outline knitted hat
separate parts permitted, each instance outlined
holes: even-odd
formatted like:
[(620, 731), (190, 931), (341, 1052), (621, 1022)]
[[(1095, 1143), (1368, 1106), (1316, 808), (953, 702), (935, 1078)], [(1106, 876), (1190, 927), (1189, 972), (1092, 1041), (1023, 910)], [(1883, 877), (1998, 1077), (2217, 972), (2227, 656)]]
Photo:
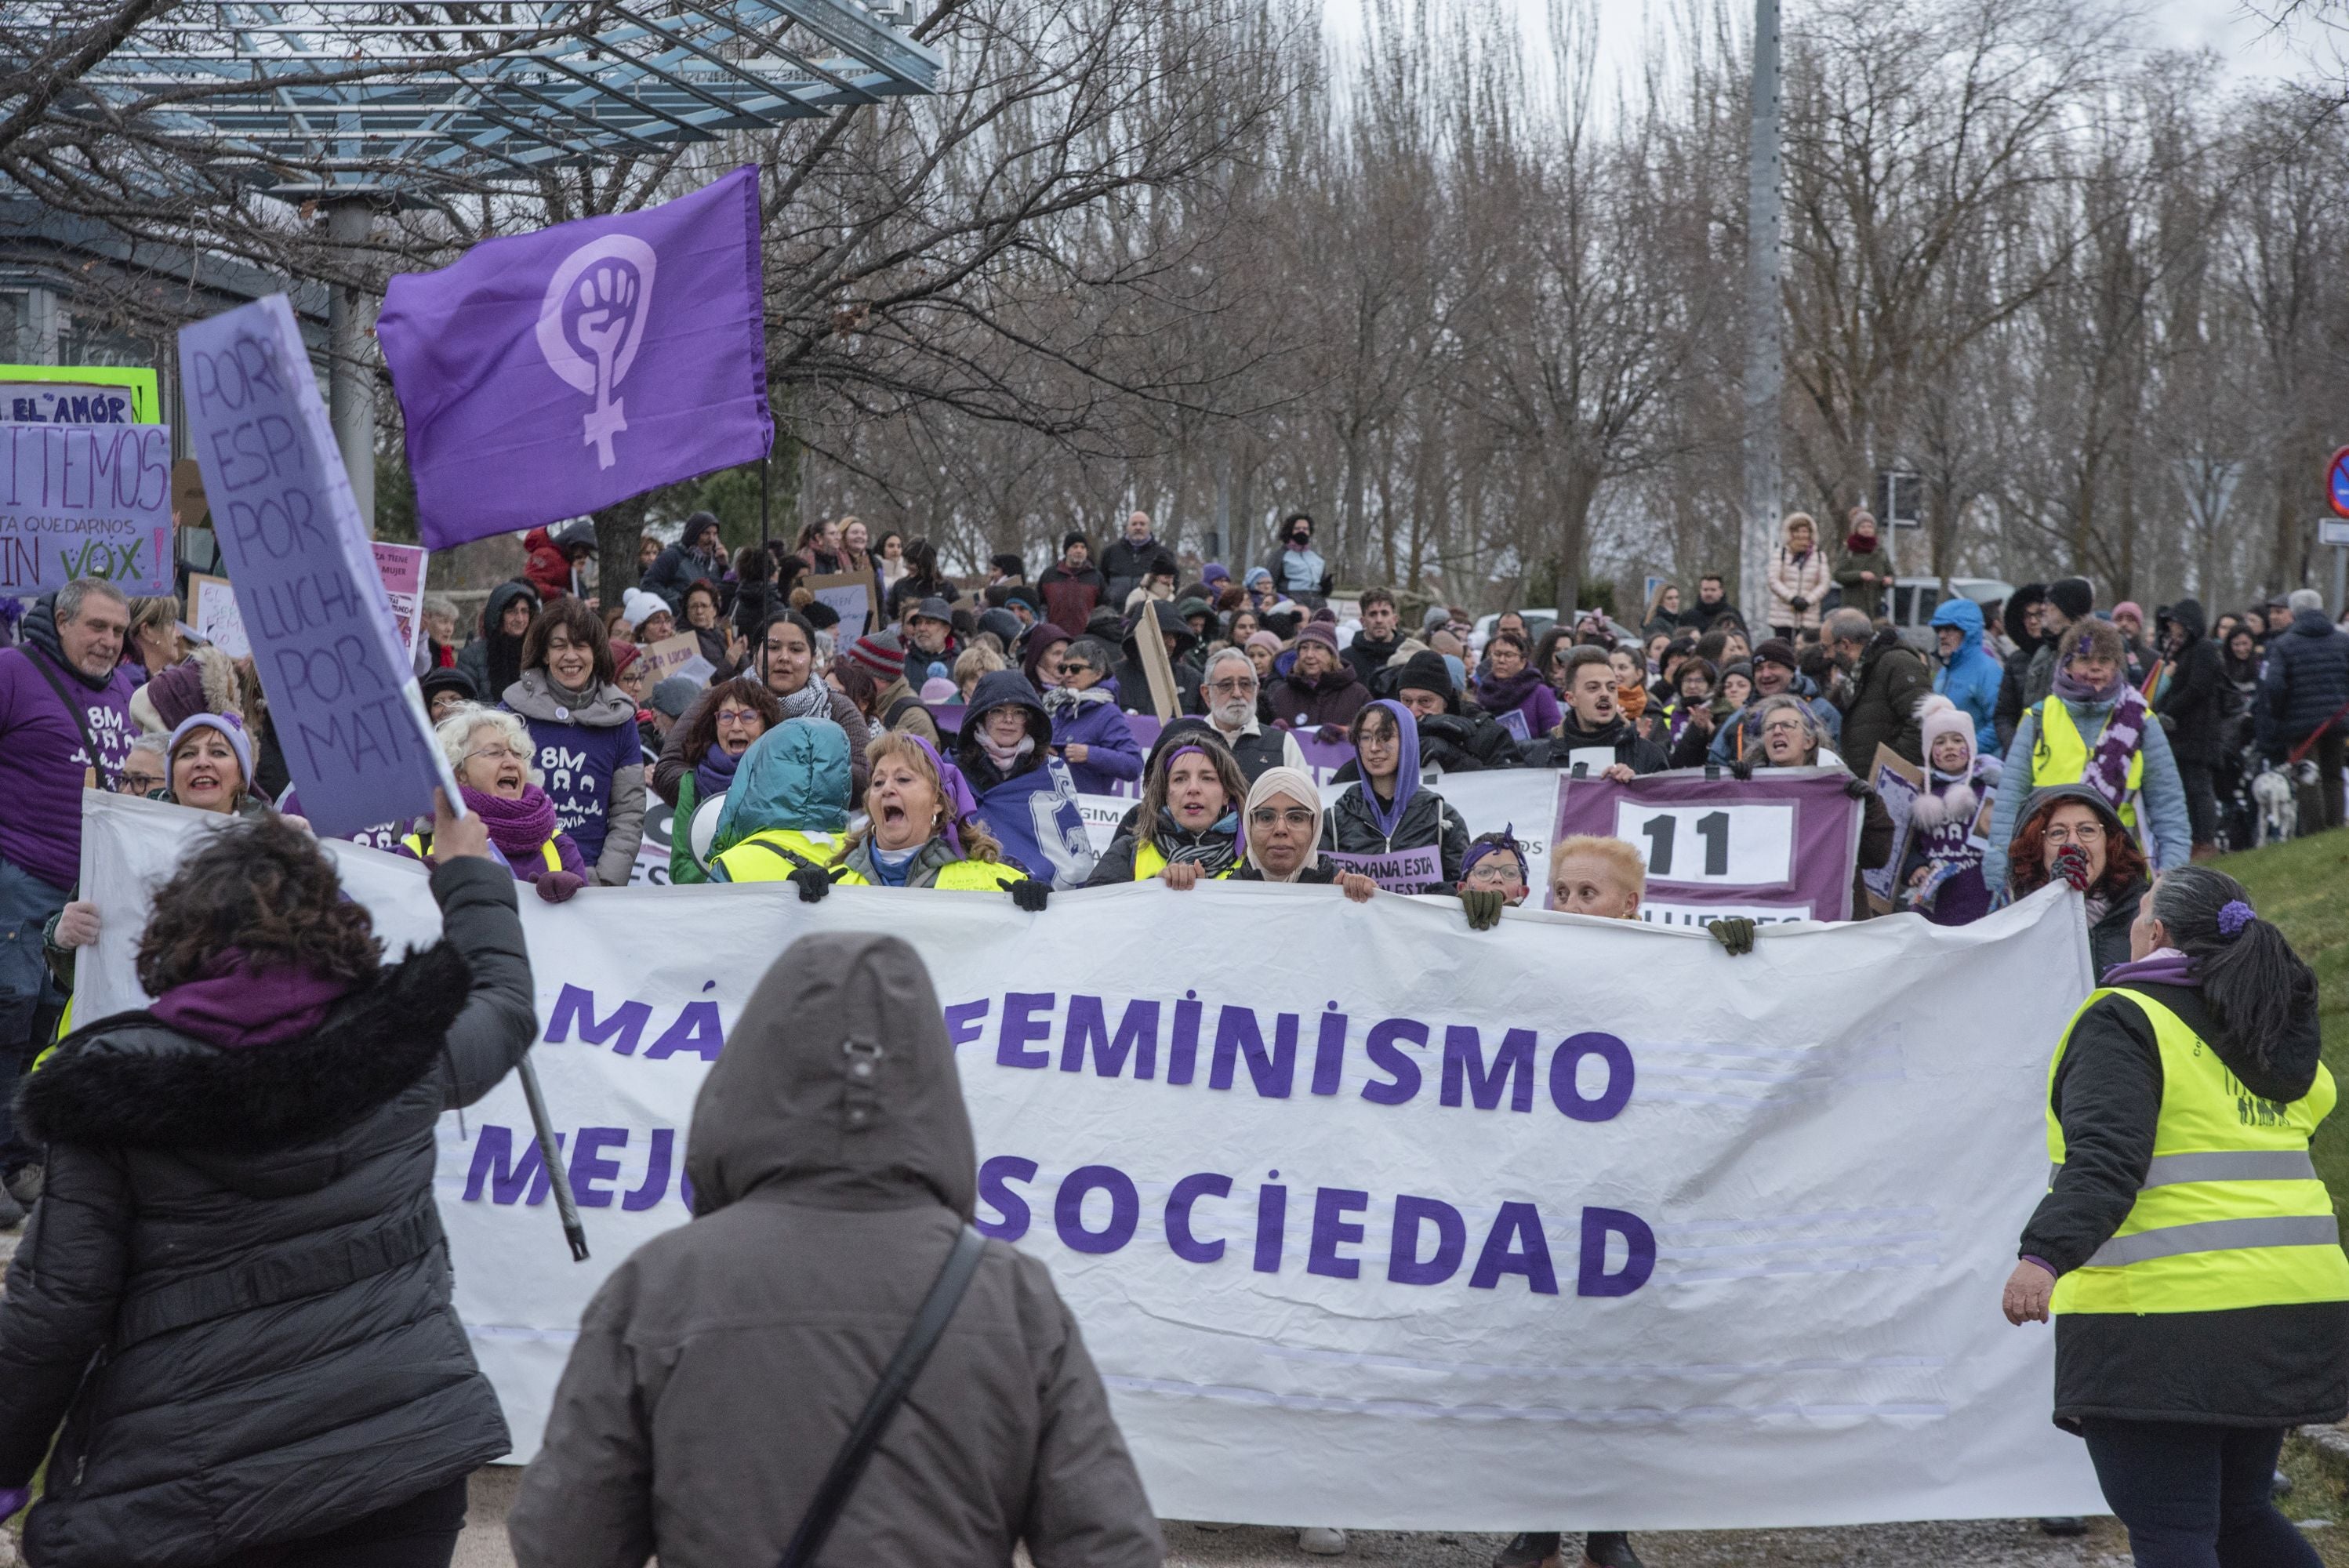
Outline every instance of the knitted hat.
[(429, 705), (430, 698), (439, 692), (449, 691), (467, 702), (478, 700), (479, 692), (471, 677), (461, 669), (450, 665), (428, 671), (421, 678), (419, 684), (420, 691)]
[(1945, 696), (1935, 694), (1926, 698), (1920, 711), (1920, 720), (1924, 754), (1930, 763), (1936, 738), (1946, 734), (1956, 735), (1965, 742), (1970, 764), (1976, 748), (1973, 718)]
[(657, 684), (650, 694), (650, 707), (671, 719), (680, 718), (704, 689), (688, 676), (672, 676)]
[(198, 728), (211, 728), (224, 738), (236, 758), (239, 766), (242, 789), (249, 793), (254, 789), (251, 744), (241, 717), (233, 713), (200, 712), (190, 716), (176, 726), (166, 748), (166, 758), (174, 758), (181, 741)]
[(944, 677), (934, 677), (925, 682), (918, 694), (924, 704), (954, 704), (961, 695), (951, 679)]
[(2142, 624), (2145, 619), (2142, 608), (2134, 601), (2122, 601), (2113, 606), (2110, 616), (2116, 621), (2126, 614), (2134, 618)]
[(1432, 652), (1414, 655), (1406, 661), (1395, 681), (1396, 690), (1415, 689), (1436, 693), (1449, 700), (1456, 689), (1448, 666), (1442, 656)]
[(624, 591), (622, 597), (623, 617), (633, 626), (640, 626), (655, 614), (673, 614), (667, 603), (657, 595), (641, 589), (633, 587)]
[(1798, 657), (1791, 643), (1784, 639), (1773, 637), (1763, 641), (1753, 649), (1752, 659), (1756, 667), (1763, 663), (1773, 663), (1789, 670), (1799, 671)]
[(902, 642), (895, 631), (861, 636), (847, 649), (847, 655), (853, 663), (864, 669), (885, 684), (901, 677), (904, 674), (905, 654)]
[(1201, 580), (1204, 583), (1229, 583), (1231, 574), (1222, 563), (1210, 562), (1202, 568)]
[(2094, 588), (2085, 578), (2070, 577), (2058, 580), (2048, 587), (2047, 598), (2068, 620), (2078, 621), (2089, 615), (2094, 606)]
[(1297, 639), (1299, 645), (1308, 641), (1319, 643), (1334, 653), (1338, 651), (1338, 641), (1333, 627), (1325, 623), (1309, 622), (1299, 630)]
[(1250, 648), (1263, 647), (1277, 657), (1284, 648), (1280, 638), (1269, 631), (1259, 629), (1247, 638), (1244, 646)]
[(616, 675), (626, 671), (641, 657), (641, 649), (635, 642), (615, 638), (609, 642)]
[(1089, 546), (1089, 541), (1082, 531), (1072, 530), (1065, 532), (1061, 540), (1061, 551), (1064, 555), (1071, 546), (1082, 544)]

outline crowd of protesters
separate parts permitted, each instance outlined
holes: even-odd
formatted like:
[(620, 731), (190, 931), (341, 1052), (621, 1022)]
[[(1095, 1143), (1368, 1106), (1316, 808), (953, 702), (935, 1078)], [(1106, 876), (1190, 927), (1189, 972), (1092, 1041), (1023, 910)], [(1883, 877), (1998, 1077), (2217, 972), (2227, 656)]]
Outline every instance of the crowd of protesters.
[[(321, 1091), (282, 1131), (309, 1159), (413, 1160), (433, 1114), (481, 1093), (528, 1039), (511, 905), (517, 886), (554, 903), (638, 876), (650, 801), (673, 810), (668, 879), (792, 883), (800, 899), (846, 885), (974, 892), (1035, 912), (1058, 890), (1154, 880), (1179, 892), (1216, 879), (1295, 883), (1360, 903), (1396, 892), (1456, 899), (1475, 929), (1526, 902), (1606, 918), (1637, 918), (1645, 891), (1641, 855), (1612, 840), (1572, 839), (1552, 847), (1547, 890), (1511, 832), (1475, 833), (1443, 793), (1445, 776), (1500, 769), (1568, 769), (1620, 781), (1680, 768), (1749, 780), (1758, 770), (1834, 769), (1864, 807), (1856, 872), (1891, 872), (1891, 907), (1945, 925), (1981, 918), (2060, 879), (2084, 895), (2098, 972), (2127, 975), (2149, 949), (2147, 933), (2199, 934), (2240, 901), (2164, 879), (2294, 820), (2302, 831), (2341, 824), (2349, 641), (2311, 592), (2211, 621), (2191, 598), (2148, 616), (2077, 577), (1939, 605), (1931, 647), (1913, 648), (1887, 620), (1891, 561), (1872, 519), (1855, 512), (1838, 548), (1804, 514), (1787, 521), (1767, 572), (1768, 606), (1750, 625), (1722, 576), (1654, 592), (1636, 630), (1593, 612), (1543, 624), (1505, 612), (1481, 635), (1462, 614), (1380, 586), (1334, 603), (1311, 518), (1283, 521), (1276, 549), (1236, 574), (1177, 556), (1133, 512), (1096, 561), (1092, 540), (1071, 531), (1033, 580), (1017, 554), (990, 559), (984, 583), (957, 583), (934, 547), (857, 521), (812, 523), (789, 548), (724, 550), (716, 518), (697, 514), (672, 544), (647, 536), (638, 588), (598, 593), (592, 530), (533, 531), (525, 569), (487, 595), (469, 636), (451, 603), (428, 600), (418, 665), (430, 716), (465, 812), (384, 826), (378, 847), (433, 866), (452, 940), (473, 959), (471, 986), (431, 998), (434, 1037), (451, 1043), (422, 1088), (347, 1105)], [(316, 933), (287, 930), (270, 887), (324, 909), (318, 869), (251, 663), (201, 645), (170, 600), (82, 580), (40, 600), (0, 655), (0, 1077), (12, 1084), (57, 1038), (80, 1041), (67, 1012), (78, 951), (108, 918), (77, 883), (82, 791), (99, 788), (243, 820), (252, 862), (206, 892), (187, 872), (156, 906), (196, 934), (166, 944), (150, 925), (140, 949), (167, 1041), (124, 1034), (116, 1050), (185, 1055), (185, 1035), (215, 1046), (326, 1038), (335, 1053), (363, 1048), (373, 1019), (431, 975), (430, 956), (379, 971), (365, 932), (341, 914), (316, 914)], [(495, 1417), (459, 1378), (446, 1397), (433, 1472), (400, 1496), (347, 1488), (347, 1506), (270, 1514), (275, 1536), (222, 1534), (221, 1562), (260, 1539), (326, 1542), (336, 1530), (409, 1528), (438, 1540), (460, 1498), (447, 1486), (496, 1449)], [(0, 1229), (66, 1168), (43, 1137), (100, 1142), (129, 1123), (68, 1097), (83, 1080), (135, 1099), (145, 1082), (63, 1071), (0, 1115)], [(1104, 1515), (1062, 1528), (1106, 1532), (1125, 1562), (1156, 1548), (1088, 1366), (1061, 1390), (1070, 1464), (1092, 1462)], [(0, 1398), (54, 1421), (76, 1398), (65, 1358), (95, 1332), (103, 1288), (58, 1274), (60, 1298), (34, 1344), (12, 1296), (0, 1357), (48, 1356)], [(636, 1396), (566, 1385), (543, 1475), (650, 1461), (611, 1430)], [(901, 1028), (927, 1041), (895, 952), (850, 944), (837, 960), (884, 978), (821, 1004), (843, 1016), (908, 1012)], [(590, 1561), (570, 1544), (595, 1518), (535, 1479), (516, 1529), (545, 1563)], [(103, 1558), (149, 1504), (109, 1498), (103, 1484), (77, 1525)], [(1078, 795), (1128, 793), (1133, 805), (1098, 851), (1075, 808)], [(421, 1212), (413, 1181), (287, 1190)], [(744, 1177), (704, 1146), (696, 1117), (697, 1189), (714, 1212)], [(896, 1172), (968, 1215), (968, 1148), (936, 1172)], [(2081, 1223), (2033, 1222), (2044, 1263), (2085, 1257)], [(0, 1501), (30, 1475), (22, 1427), (0, 1446)], [(1520, 1568), (1557, 1560), (1558, 1536), (1520, 1535), (1501, 1556)], [(618, 1313), (585, 1336), (617, 1360), (642, 1326)], [(295, 954), (326, 977), (277, 987), (264, 971), (273, 954)], [(258, 1473), (304, 1437), (293, 1429), (222, 1465)], [(1599, 1568), (1637, 1564), (1629, 1540), (1595, 1534), (1582, 1547)], [(712, 1144), (757, 1140), (757, 1116), (711, 1117)], [(1060, 1316), (1027, 1322), (1025, 1357), (1057, 1354)], [(1909, 832), (1879, 796), (1880, 765), (1906, 779)], [(610, 1521), (635, 1545), (658, 1513), (656, 1499)], [(1343, 748), (1345, 760), (1318, 783), (1299, 742)], [(688, 641), (691, 658), (652, 680), (647, 649)], [(1751, 923), (1723, 921), (1713, 933), (1732, 954), (1752, 951)], [(799, 992), (762, 986), (751, 1014), (784, 1016)], [(1300, 1538), (1308, 1551), (1345, 1550), (1343, 1532), (1319, 1528)], [(1401, 855), (1416, 873), (1372, 879), (1364, 862)], [(446, 1279), (419, 1279), (422, 1305), (446, 1312)], [(1017, 1315), (1024, 1284), (1001, 1270), (992, 1286)], [(645, 1331), (688, 1336), (698, 1306)], [(191, 1391), (170, 1420), (215, 1419)], [(2010, 1305), (2019, 1321), (2044, 1309), (2032, 1288)], [(873, 613), (844, 626), (834, 589)], [(120, 1243), (120, 1224), (69, 1246)], [(144, 1418), (96, 1408), (127, 1434)], [(223, 999), (236, 986), (264, 999), (250, 1008)]]

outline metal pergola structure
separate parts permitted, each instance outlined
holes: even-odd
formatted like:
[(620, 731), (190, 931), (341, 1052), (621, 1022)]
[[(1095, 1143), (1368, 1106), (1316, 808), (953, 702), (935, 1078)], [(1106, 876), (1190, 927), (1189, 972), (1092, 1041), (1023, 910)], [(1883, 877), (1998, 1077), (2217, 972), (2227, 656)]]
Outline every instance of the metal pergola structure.
[[(432, 201), (444, 192), (527, 186), (552, 169), (619, 157), (662, 155), (732, 134), (764, 132), (845, 108), (935, 92), (945, 65), (939, 54), (855, 0), (181, 0), (139, 28), (76, 84), (81, 97), (140, 113), (215, 169), (230, 170), (281, 198), (323, 206), (331, 239), (363, 245), (378, 208)], [(367, 349), (368, 298), (355, 286), (329, 289), (329, 387), (334, 422), (363, 517), (373, 519), (373, 386), (359, 370)]]

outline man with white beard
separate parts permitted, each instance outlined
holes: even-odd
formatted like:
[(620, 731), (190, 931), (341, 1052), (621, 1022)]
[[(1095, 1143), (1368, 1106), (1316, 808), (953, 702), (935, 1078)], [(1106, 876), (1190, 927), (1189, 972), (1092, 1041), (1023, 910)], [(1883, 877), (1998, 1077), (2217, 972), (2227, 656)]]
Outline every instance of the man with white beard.
[(1267, 729), (1258, 723), (1258, 679), (1252, 661), (1241, 649), (1226, 647), (1209, 657), (1201, 686), (1207, 718), (1221, 738), (1226, 742), (1251, 785), (1268, 769), (1279, 764), (1311, 775), (1293, 734), (1286, 729)]

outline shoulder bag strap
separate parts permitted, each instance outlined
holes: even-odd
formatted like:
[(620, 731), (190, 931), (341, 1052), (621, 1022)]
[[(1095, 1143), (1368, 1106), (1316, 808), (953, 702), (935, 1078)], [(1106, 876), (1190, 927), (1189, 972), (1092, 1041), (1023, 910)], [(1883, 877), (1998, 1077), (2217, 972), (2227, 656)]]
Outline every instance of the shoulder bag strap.
[(888, 1426), (960, 1303), (983, 1255), (987, 1239), (967, 1222), (906, 1335), (895, 1352), (794, 1532), (780, 1568), (811, 1568), (854, 1491)]
[(84, 788), (97, 788), (103, 779), (101, 754), (88, 726), (84, 706), (74, 701), (47, 660), (36, 648), (26, 647), (25, 651), (27, 660), (42, 676), (73, 720), (84, 742), (88, 761)]

